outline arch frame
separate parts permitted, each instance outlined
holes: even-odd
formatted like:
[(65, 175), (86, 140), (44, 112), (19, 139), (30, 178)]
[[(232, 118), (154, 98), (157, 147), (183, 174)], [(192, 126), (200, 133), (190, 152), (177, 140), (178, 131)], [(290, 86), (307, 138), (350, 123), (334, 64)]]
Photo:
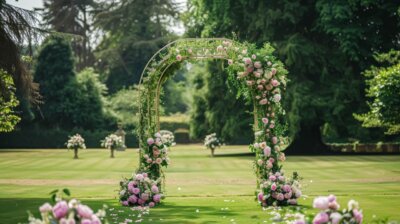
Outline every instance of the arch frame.
[[(173, 41), (156, 52), (148, 62), (142, 72), (139, 85), (139, 124), (137, 130), (139, 142), (139, 166), (136, 173), (145, 173), (150, 180), (155, 180), (161, 190), (164, 185), (164, 177), (163, 168), (168, 166), (169, 160), (167, 151), (169, 146), (162, 141), (162, 137), (157, 133), (160, 129), (159, 114), (159, 102), (162, 85), (184, 61), (195, 61), (207, 59), (218, 59), (227, 61), (228, 78), (238, 87), (240, 94), (253, 103), (254, 107), (253, 113), (254, 117), (253, 131), (255, 132), (255, 142), (249, 146), (250, 150), (256, 154), (254, 164), (257, 181), (257, 199), (262, 206), (277, 205), (287, 205), (296, 204), (301, 194), (297, 173), (290, 178), (283, 175), (280, 163), (285, 160), (285, 155), (281, 149), (285, 139), (279, 137), (285, 133), (285, 125), (283, 121), (284, 111), (281, 105), (281, 99), (286, 87), (288, 73), (283, 64), (274, 54), (274, 48), (267, 42), (261, 49), (252, 44), (239, 42), (224, 38), (188, 38)], [(124, 198), (119, 197), (122, 203)], [(135, 204), (127, 204), (135, 207)]]

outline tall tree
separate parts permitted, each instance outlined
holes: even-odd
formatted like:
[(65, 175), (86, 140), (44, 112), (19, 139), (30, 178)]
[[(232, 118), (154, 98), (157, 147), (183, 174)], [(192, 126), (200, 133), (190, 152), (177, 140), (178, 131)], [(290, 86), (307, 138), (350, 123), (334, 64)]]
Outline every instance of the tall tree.
[(107, 85), (111, 93), (115, 92), (125, 86), (129, 86), (139, 82), (140, 75), (146, 63), (155, 52), (166, 44), (172, 37), (168, 27), (174, 22), (178, 15), (178, 11), (176, 3), (172, 0), (159, 0), (155, 1), (141, 0), (122, 0), (111, 3), (103, 3), (99, 8), (99, 12), (95, 18), (95, 25), (104, 32), (102, 40), (96, 50), (98, 61), (98, 65), (101, 69), (107, 71)]
[(33, 12), (26, 10), (7, 4), (5, 0), (0, 0), (0, 68), (12, 76), (18, 92), (26, 99), (32, 102), (36, 102), (38, 99), (38, 86), (33, 81), (33, 79), (27, 68), (21, 58), (20, 47), (23, 43), (23, 42), (28, 40), (34, 35), (37, 30), (34, 26), (38, 22)]
[(50, 26), (50, 28), (58, 32), (68, 33), (78, 35), (73, 37), (72, 47), (78, 60), (77, 65), (77, 69), (80, 70), (92, 64), (94, 59), (91, 48), (90, 33), (92, 30), (92, 16), (97, 5), (94, 0), (44, 0), (44, 9), (37, 9), (43, 11), (43, 20), (46, 25)]
[(386, 51), (399, 46), (399, 19), (397, 15), (399, 8), (399, 1), (371, 1), (367, 0), (351, 1), (308, 0), (304, 1), (266, 1), (250, 0), (246, 1), (224, 0), (217, 1), (205, 0), (191, 0), (186, 21), (189, 36), (230, 36), (233, 31), (239, 40), (255, 42), (260, 45), (266, 41), (272, 42), (278, 50), (278, 54), (288, 67), (290, 82), (288, 86), (288, 100), (286, 106), (291, 127), (290, 129), (293, 141), (286, 151), (294, 153), (317, 153), (327, 148), (323, 143), (321, 129), (328, 124), (340, 138), (353, 137), (360, 138), (364, 132), (352, 117), (352, 112), (359, 112), (365, 108), (363, 91), (364, 87), (363, 79), (360, 73), (372, 63), (372, 56), (374, 51)]

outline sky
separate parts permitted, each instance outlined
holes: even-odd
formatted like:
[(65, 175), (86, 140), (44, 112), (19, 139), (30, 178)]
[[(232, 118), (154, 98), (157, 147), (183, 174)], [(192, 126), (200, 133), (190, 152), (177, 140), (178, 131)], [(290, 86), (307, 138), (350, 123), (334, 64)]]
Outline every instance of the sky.
[(39, 8), (43, 6), (43, 1), (41, 0), (17, 0), (19, 1), (11, 0), (6, 0), (7, 3), (18, 7), (30, 10), (33, 10), (35, 8)]
[[(6, 0), (7, 3), (18, 7), (30, 10), (32, 10), (35, 8), (39, 8), (43, 7), (43, 0), (17, 0), (19, 1), (13, 0)], [(185, 30), (184, 29), (183, 25), (180, 23), (171, 28), (171, 30), (179, 35), (183, 34)], [(181, 3), (185, 3), (188, 1), (186, 0), (175, 0), (175, 2)]]

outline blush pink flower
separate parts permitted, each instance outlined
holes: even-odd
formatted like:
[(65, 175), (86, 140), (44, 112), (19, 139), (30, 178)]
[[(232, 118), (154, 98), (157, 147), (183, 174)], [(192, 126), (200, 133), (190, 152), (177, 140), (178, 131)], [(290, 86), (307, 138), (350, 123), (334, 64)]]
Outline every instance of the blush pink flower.
[(297, 200), (295, 199), (289, 199), (288, 202), (290, 205), (296, 205), (297, 204)]
[(266, 146), (263, 150), (265, 156), (268, 157), (271, 155), (271, 148), (268, 146)]
[(251, 66), (247, 67), (246, 71), (249, 73), (253, 72), (254, 70), (255, 69)]
[(82, 219), (81, 222), (81, 224), (92, 224), (92, 221), (89, 219)]
[(262, 75), (258, 72), (253, 72), (253, 73), (256, 78), (260, 78), (261, 76)]
[(183, 59), (181, 55), (179, 53), (176, 57), (177, 62), (178, 61), (181, 61)]
[(153, 196), (153, 201), (157, 203), (160, 202), (161, 198), (161, 195), (159, 194), (157, 194)]
[(144, 179), (144, 176), (141, 174), (136, 174), (136, 177), (135, 175), (136, 180), (140, 180), (139, 181)]
[(142, 199), (138, 199), (138, 204), (140, 205), (142, 205), (146, 202)]
[(132, 193), (137, 195), (138, 194), (140, 193), (140, 189), (138, 188), (133, 188)]
[(154, 144), (154, 139), (152, 138), (148, 138), (147, 140), (147, 144), (150, 145)]
[(254, 54), (251, 56), (253, 60), (256, 59), (256, 55)]
[(279, 181), (284, 181), (285, 179), (285, 177), (284, 176), (280, 176), (278, 177)]
[(150, 209), (151, 208), (155, 206), (155, 203), (154, 202), (150, 202), (149, 205)]
[(258, 201), (262, 202), (263, 200), (263, 196), (264, 196), (262, 192), (261, 191), (258, 195)]
[(258, 165), (261, 166), (263, 165), (263, 160), (259, 159), (257, 162)]
[(42, 213), (46, 213), (51, 211), (52, 210), (52, 206), (48, 203), (47, 203), (43, 204), (43, 205), (39, 207), (40, 212)]
[(277, 144), (278, 143), (278, 139), (275, 135), (274, 138), (273, 136), (271, 140), (273, 144)]
[(259, 101), (259, 103), (260, 105), (264, 105), (268, 103), (268, 100), (267, 99), (263, 99)]
[(255, 68), (259, 69), (263, 66), (262, 65), (260, 61), (256, 61), (254, 64), (254, 66)]
[(329, 208), (329, 201), (327, 197), (318, 197), (314, 199), (313, 203), (313, 207), (316, 208), (320, 209), (321, 210), (325, 210)]
[(265, 124), (268, 124), (269, 121), (268, 118), (262, 118), (262, 122)]
[(68, 212), (68, 205), (66, 201), (60, 201), (52, 208), (53, 215), (56, 219), (60, 219), (66, 216)]
[(127, 201), (121, 201), (121, 204), (124, 206), (128, 206), (129, 204), (129, 202)]
[(277, 187), (275, 183), (274, 182), (271, 186), (271, 190), (274, 191), (278, 188)]
[(281, 193), (280, 192), (277, 196), (277, 199), (280, 201), (284, 200), (284, 195)]
[(128, 201), (133, 204), (137, 203), (138, 198), (136, 197), (138, 196), (132, 195), (128, 198)]
[(249, 58), (244, 58), (243, 60), (246, 65), (250, 65), (252, 62), (253, 61)]
[(329, 222), (329, 218), (328, 214), (324, 212), (321, 212), (319, 213), (315, 216), (313, 220), (313, 224), (323, 224)]
[(82, 204), (78, 205), (77, 210), (78, 213), (80, 217), (90, 219), (92, 217), (93, 213), (92, 209), (85, 205), (80, 205)]
[(292, 195), (292, 192), (289, 192), (284, 195), (286, 199), (291, 199)]
[(232, 59), (228, 59), (228, 64), (231, 65), (233, 64), (233, 60)]
[(257, 88), (259, 90), (263, 90), (263, 86), (262, 85), (258, 85)]
[(274, 88), (275, 87), (279, 86), (280, 83), (278, 83), (280, 82), (275, 79), (273, 79), (271, 80), (271, 84)]
[(273, 86), (271, 84), (267, 84), (269, 85), (266, 85), (266, 89), (269, 91), (272, 90)]
[(255, 82), (251, 80), (247, 80), (249, 81), (246, 81), (246, 83), (248, 86), (252, 86), (254, 83)]
[(273, 96), (274, 102), (278, 103), (279, 101), (280, 103), (281, 97), (281, 95), (280, 94), (276, 94)]
[(332, 224), (339, 224), (342, 218), (342, 215), (340, 213), (336, 212), (332, 213), (331, 213), (330, 217)]
[(270, 177), (269, 175), (269, 180), (272, 181), (276, 181), (276, 176), (272, 175)]
[(145, 201), (147, 201), (149, 198), (149, 194), (145, 193), (142, 193), (140, 198)]
[(353, 212), (352, 210), (355, 219), (359, 224), (362, 223), (363, 217), (362, 211), (361, 213), (358, 209), (353, 209)]
[(267, 163), (267, 168), (270, 169), (273, 167), (273, 162), (272, 164), (269, 160)]
[(162, 159), (161, 158), (157, 158), (156, 161), (157, 164), (161, 164), (162, 163)]
[(271, 71), (272, 75), (275, 75), (277, 72), (278, 71), (274, 68), (272, 68)]
[(151, 190), (152, 192), (156, 194), (159, 193), (159, 189), (156, 185), (152, 185)]

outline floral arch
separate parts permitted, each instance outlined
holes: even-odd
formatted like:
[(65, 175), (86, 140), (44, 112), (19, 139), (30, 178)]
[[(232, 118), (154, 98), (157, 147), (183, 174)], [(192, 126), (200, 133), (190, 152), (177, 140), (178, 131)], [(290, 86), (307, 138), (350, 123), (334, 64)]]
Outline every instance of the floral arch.
[(285, 155), (281, 150), (283, 142), (281, 137), (285, 128), (281, 118), (284, 113), (280, 102), (286, 86), (286, 77), (287, 71), (284, 67), (283, 63), (273, 56), (274, 48), (268, 43), (258, 50), (254, 44), (243, 43), (223, 38), (205, 38), (201, 39), (179, 39), (170, 43), (162, 48), (149, 60), (142, 73), (139, 86), (140, 96), (140, 102), (138, 134), (140, 150), (139, 155), (139, 168), (131, 178), (121, 181), (120, 202), (126, 206), (155, 206), (163, 197), (163, 167), (167, 167), (169, 162), (168, 153), (168, 143), (164, 141), (159, 133), (159, 101), (162, 85), (179, 67), (183, 61), (192, 62), (205, 59), (221, 59), (227, 61), (228, 79), (237, 86), (242, 96), (253, 102), (254, 108), (253, 114), (254, 118), (253, 130), (255, 134), (255, 143), (249, 146), (255, 157), (254, 166), (257, 179), (257, 188), (256, 193), (259, 203), (263, 206), (296, 204), (301, 194), (296, 174), (289, 179), (282, 174), (280, 162), (285, 161)]

